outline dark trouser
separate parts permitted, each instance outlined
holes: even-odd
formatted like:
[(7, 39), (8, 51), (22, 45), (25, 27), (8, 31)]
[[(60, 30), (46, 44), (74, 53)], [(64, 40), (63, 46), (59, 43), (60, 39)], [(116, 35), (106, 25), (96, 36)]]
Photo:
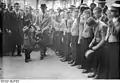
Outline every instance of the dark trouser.
[(63, 46), (64, 52), (64, 57), (67, 61), (70, 57), (70, 36), (71, 34), (70, 33), (66, 33), (66, 35), (64, 37), (64, 48)]
[(118, 42), (110, 43), (109, 44), (108, 42), (104, 45), (103, 50), (104, 55), (103, 53), (100, 58), (102, 58), (100, 60), (100, 64), (99, 68), (98, 73), (99, 78), (104, 79), (119, 79), (120, 77), (119, 73), (120, 75), (119, 70), (119, 43)]
[(2, 44), (4, 45), (1, 45), (3, 49), (3, 55), (6, 53), (12, 52), (13, 47), (13, 43), (16, 43), (12, 41), (12, 37), (11, 34), (5, 33), (4, 31), (3, 36), (2, 40), (3, 38), (3, 43)]
[(41, 39), (39, 43), (38, 44), (40, 45), (41, 57), (44, 57), (45, 53), (46, 53), (48, 44), (47, 45), (48, 40), (47, 42), (48, 34), (47, 33), (43, 33), (39, 35)]
[(62, 38), (64, 38), (63, 33), (61, 30), (60, 35), (60, 48), (59, 46), (60, 50), (60, 55), (63, 56), (65, 55), (63, 55), (64, 53), (64, 48), (63, 50), (64, 45), (64, 41), (63, 43)]
[(29, 60), (30, 58), (30, 53), (33, 51), (31, 50), (25, 49), (25, 61)]
[(56, 51), (60, 51), (60, 35), (59, 37), (60, 33), (61, 32), (57, 31), (56, 32), (55, 36), (56, 34), (55, 38), (55, 42), (54, 40), (55, 46)]
[(14, 45), (12, 53), (13, 56), (16, 49), (16, 46), (17, 46), (17, 55), (20, 55), (21, 53), (21, 44), (18, 44), (20, 45)]
[(90, 37), (88, 38), (82, 38), (81, 41), (80, 53), (79, 57), (80, 56), (79, 58), (80, 64), (81, 65), (86, 68), (88, 67), (88, 64), (86, 60), (85, 55), (86, 51), (89, 49), (89, 45), (93, 38), (94, 37)]
[[(101, 47), (92, 53), (87, 56), (89, 57), (85, 60), (87, 60), (87, 63), (89, 63), (88, 67), (91, 68), (93, 68), (95, 71), (95, 73), (98, 73), (99, 68), (102, 57), (101, 59), (101, 55), (103, 55), (103, 46), (101, 46)], [(97, 44), (97, 43), (96, 42), (96, 44)]]
[(78, 36), (72, 36), (72, 42), (71, 46), (72, 56), (72, 60), (76, 61), (77, 49)]
[(44, 56), (47, 50), (47, 46), (45, 44), (43, 40), (42, 40), (39, 42), (41, 54), (41, 57), (45, 57)]
[(57, 34), (55, 30), (53, 37), (53, 48), (56, 52), (56, 48), (57, 42), (56, 43), (57, 38), (56, 40), (57, 37)]
[(50, 47), (50, 33), (48, 31), (44, 31), (46, 32), (43, 32), (42, 36), (43, 34), (43, 41), (45, 42), (43, 42), (46, 47)]
[(81, 44), (77, 44), (77, 45), (76, 49), (77, 47), (76, 52), (76, 64), (79, 65), (80, 65), (80, 59), (79, 61), (80, 57), (80, 50)]
[(21, 45), (17, 45), (17, 52), (19, 56), (21, 53)]

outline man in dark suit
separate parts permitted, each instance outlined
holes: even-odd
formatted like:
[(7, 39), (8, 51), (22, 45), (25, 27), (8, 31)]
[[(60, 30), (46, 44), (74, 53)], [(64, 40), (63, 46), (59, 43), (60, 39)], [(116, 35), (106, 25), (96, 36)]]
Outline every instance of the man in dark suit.
[(10, 45), (11, 43), (10, 42), (11, 38), (10, 40), (11, 35), (10, 37), (11, 34), (9, 28), (9, 18), (10, 12), (9, 12), (7, 8), (6, 10), (6, 6), (5, 3), (2, 3), (3, 7), (2, 5), (2, 14), (3, 20), (2, 18), (3, 26), (3, 31), (2, 29), (3, 37), (3, 55), (5, 55), (11, 51), (11, 47)]
[(24, 36), (22, 29), (23, 27), (23, 19), (21, 17), (19, 7), (20, 9), (19, 3), (15, 3), (14, 5), (14, 9), (15, 9), (11, 14), (10, 20), (11, 20), (9, 24), (10, 24), (10, 28), (12, 32), (12, 38), (13, 44), (12, 42), (13, 48), (12, 54), (13, 56), (17, 45), (17, 56), (21, 56), (21, 45), (23, 44)]

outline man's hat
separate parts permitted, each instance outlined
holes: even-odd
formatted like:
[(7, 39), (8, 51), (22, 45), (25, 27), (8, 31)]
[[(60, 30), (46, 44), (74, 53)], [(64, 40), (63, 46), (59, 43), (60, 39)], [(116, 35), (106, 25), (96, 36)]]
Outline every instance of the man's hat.
[(111, 11), (120, 10), (120, 0), (116, 0), (118, 1), (115, 1), (112, 5), (110, 9)]
[(15, 3), (14, 6), (19, 5), (21, 5), (19, 3)]
[(98, 3), (106, 3), (106, 0), (98, 0)]
[(41, 8), (47, 8), (46, 4), (41, 4)]

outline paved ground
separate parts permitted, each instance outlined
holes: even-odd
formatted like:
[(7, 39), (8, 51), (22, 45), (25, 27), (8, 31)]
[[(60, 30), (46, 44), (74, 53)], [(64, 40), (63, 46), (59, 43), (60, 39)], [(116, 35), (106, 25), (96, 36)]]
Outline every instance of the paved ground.
[(65, 62), (65, 63), (60, 61), (59, 59), (52, 50), (49, 49), (48, 54), (48, 56), (43, 60), (39, 60), (40, 55), (39, 52), (34, 52), (32, 53), (32, 57), (31, 57), (33, 61), (29, 63), (25, 63), (24, 60), (24, 56), (22, 57), (11, 57), (7, 56), (3, 58), (3, 78), (8, 79), (73, 79), (71, 80), (78, 79), (88, 79), (87, 76), (87, 74), (83, 74), (82, 75), (81, 70), (77, 69), (76, 67), (72, 67)]

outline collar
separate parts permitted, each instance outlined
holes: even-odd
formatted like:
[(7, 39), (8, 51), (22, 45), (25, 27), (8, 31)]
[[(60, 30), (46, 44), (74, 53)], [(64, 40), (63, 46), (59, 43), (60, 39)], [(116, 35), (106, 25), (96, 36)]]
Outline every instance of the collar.
[(15, 13), (18, 14), (20, 13), (20, 11), (16, 11), (15, 9)]

